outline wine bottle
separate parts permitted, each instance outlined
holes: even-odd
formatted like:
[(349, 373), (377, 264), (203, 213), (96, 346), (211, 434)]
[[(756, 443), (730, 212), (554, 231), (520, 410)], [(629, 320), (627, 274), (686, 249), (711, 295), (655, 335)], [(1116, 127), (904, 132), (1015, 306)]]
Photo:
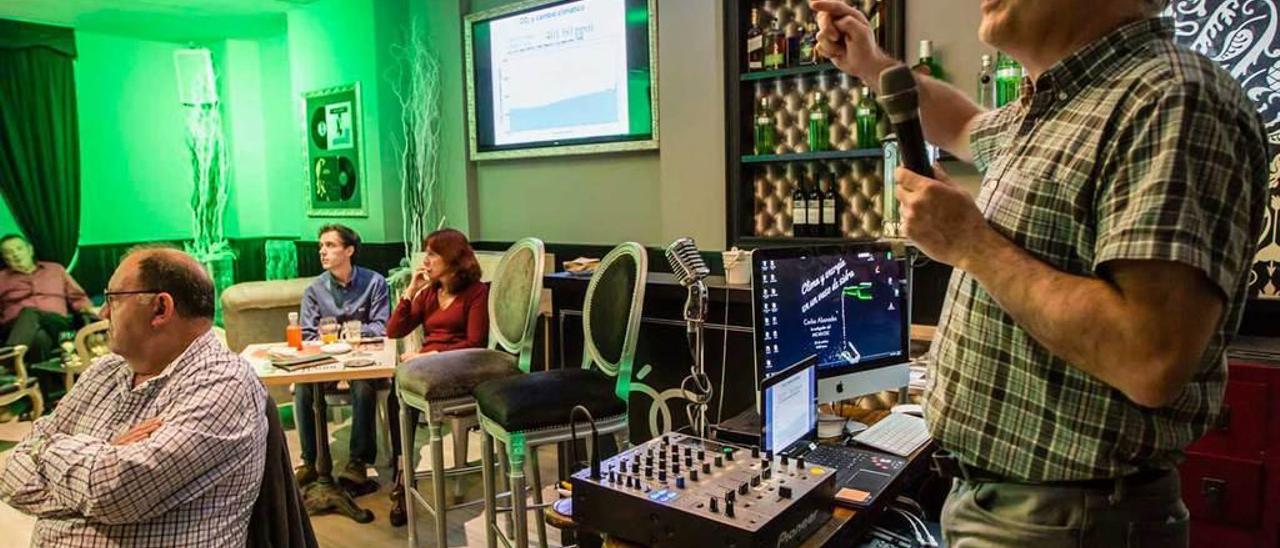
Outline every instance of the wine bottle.
[(791, 209), (793, 230), (792, 235), (797, 238), (809, 236), (809, 228), (807, 195), (804, 190), (803, 185), (801, 180), (788, 178), (792, 184), (792, 200)]

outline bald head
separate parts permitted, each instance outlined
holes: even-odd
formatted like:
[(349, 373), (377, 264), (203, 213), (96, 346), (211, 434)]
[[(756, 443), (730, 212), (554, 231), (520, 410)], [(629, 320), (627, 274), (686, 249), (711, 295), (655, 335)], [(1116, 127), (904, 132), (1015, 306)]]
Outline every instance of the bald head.
[(191, 256), (177, 249), (156, 247), (144, 247), (131, 250), (121, 262), (121, 268), (130, 268), (140, 288), (168, 293), (173, 298), (175, 310), (179, 316), (189, 318), (212, 319), (214, 315), (214, 284), (203, 266)]

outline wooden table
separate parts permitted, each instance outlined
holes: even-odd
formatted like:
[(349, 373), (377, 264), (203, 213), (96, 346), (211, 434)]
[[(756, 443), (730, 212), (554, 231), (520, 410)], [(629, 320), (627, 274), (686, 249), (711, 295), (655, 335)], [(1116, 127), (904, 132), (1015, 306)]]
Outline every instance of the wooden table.
[[(359, 507), (345, 490), (336, 484), (332, 476), (332, 463), (328, 440), (327, 414), (324, 393), (325, 383), (343, 381), (366, 380), (394, 377), (397, 363), (396, 344), (391, 339), (379, 342), (358, 345), (355, 352), (333, 356), (339, 363), (311, 367), (291, 372), (271, 365), (267, 352), (274, 347), (283, 347), (286, 343), (266, 343), (249, 345), (241, 354), (251, 365), (263, 383), (267, 386), (297, 384), (297, 390), (312, 390), (313, 399), (317, 457), (316, 464), (317, 480), (303, 488), (304, 504), (310, 514), (336, 511), (360, 523), (373, 521), (373, 513)], [(377, 362), (373, 365), (360, 367), (347, 367), (344, 363), (354, 358), (372, 358)], [(319, 343), (308, 342), (305, 351), (315, 351)]]

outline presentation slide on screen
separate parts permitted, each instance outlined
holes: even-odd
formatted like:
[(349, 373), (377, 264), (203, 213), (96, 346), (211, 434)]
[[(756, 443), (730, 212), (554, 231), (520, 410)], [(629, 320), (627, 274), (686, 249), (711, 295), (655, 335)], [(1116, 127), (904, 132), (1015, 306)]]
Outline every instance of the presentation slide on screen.
[(491, 67), (494, 86), (494, 136), (496, 146), (625, 134), (629, 131), (625, 16), (625, 3), (621, 0), (582, 0), (495, 21), (491, 24)]
[(814, 395), (813, 390), (814, 374), (810, 371), (794, 375), (770, 388), (766, 393), (766, 412), (769, 419), (766, 434), (766, 446), (768, 450), (779, 453), (811, 430), (813, 422)]
[(813, 354), (818, 354), (819, 368), (849, 365), (902, 354), (901, 328), (902, 277), (898, 263), (869, 254), (853, 256), (839, 255), (768, 261), (761, 265), (761, 304), (762, 340), (766, 374), (775, 373)]

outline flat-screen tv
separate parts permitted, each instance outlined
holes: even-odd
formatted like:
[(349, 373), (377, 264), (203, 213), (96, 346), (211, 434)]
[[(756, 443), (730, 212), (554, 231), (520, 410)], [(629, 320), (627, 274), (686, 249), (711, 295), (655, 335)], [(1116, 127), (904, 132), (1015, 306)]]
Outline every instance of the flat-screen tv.
[(467, 15), (465, 26), (468, 114), (471, 157), (476, 160), (656, 149), (658, 145), (655, 0), (534, 0)]

